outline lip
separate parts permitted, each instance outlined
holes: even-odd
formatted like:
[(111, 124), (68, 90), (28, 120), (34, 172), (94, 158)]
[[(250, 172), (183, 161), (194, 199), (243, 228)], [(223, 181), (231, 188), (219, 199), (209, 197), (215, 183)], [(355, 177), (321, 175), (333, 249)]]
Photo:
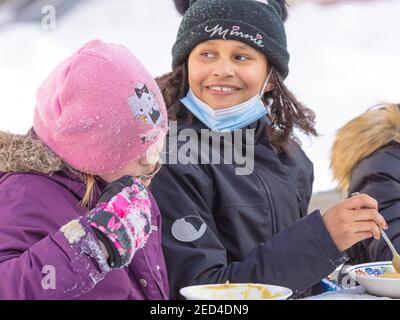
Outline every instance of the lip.
[(142, 175), (149, 175), (153, 173), (157, 167), (156, 165), (153, 165), (149, 166), (145, 173)]
[(150, 166), (152, 167), (150, 168), (148, 173), (146, 174), (150, 174), (154, 172), (156, 168), (156, 165), (152, 165), (154, 166)]
[(150, 180), (157, 174), (160, 169), (161, 169), (162, 163), (161, 158), (158, 163), (152, 166), (153, 169), (148, 173), (143, 175), (139, 176), (141, 179)]
[[(213, 95), (222, 96), (230, 95), (235, 94), (242, 89), (241, 88), (241, 87), (235, 85), (229, 84), (216, 83), (216, 84), (205, 85), (204, 87), (207, 92)], [(225, 91), (213, 90), (209, 87), (227, 87), (232, 88), (235, 90), (230, 92), (229, 91)]]

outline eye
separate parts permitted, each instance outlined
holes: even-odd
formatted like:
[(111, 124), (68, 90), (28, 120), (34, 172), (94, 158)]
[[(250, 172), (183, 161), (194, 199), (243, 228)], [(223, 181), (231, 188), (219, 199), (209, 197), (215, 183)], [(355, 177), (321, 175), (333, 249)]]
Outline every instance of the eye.
[(215, 57), (215, 54), (211, 52), (202, 52), (200, 55), (205, 58), (207, 59), (211, 59)]
[(251, 59), (247, 56), (243, 55), (237, 55), (236, 54), (235, 59), (241, 61), (246, 61)]

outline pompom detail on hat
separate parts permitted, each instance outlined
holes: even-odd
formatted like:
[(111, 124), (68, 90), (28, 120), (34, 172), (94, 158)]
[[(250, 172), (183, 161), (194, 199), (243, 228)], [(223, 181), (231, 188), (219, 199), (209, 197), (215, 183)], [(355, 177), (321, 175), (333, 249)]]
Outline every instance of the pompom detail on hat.
[(288, 14), (288, 9), (287, 11), (288, 4), (286, 0), (249, 0), (252, 1), (256, 1), (270, 5), (275, 8), (282, 20), (283, 21), (285, 22), (287, 20)]
[(280, 12), (279, 12), (283, 21), (286, 21), (288, 16), (288, 12), (287, 7), (288, 5), (286, 0), (273, 0), (270, 2), (274, 2), (279, 5), (279, 6)]
[[(286, 0), (269, 0), (269, 2), (279, 13), (283, 21), (287, 21), (286, 20), (288, 16), (288, 12), (287, 7), (288, 5)], [(184, 15), (191, 5), (192, 5), (198, 0), (174, 0), (174, 3), (177, 10), (181, 15)], [(258, 1), (262, 2), (263, 1), (257, 0), (252, 0), (254, 1)]]
[(191, 5), (191, 1), (189, 0), (174, 0), (174, 3), (177, 10), (181, 15), (184, 15), (190, 6)]

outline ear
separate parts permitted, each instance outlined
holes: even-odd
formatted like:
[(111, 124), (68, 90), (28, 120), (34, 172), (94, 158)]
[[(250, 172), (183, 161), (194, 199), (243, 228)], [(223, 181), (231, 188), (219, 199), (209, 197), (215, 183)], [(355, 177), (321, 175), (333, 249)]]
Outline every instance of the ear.
[(268, 83), (264, 91), (265, 93), (270, 92), (271, 92), (275, 87), (273, 83)]

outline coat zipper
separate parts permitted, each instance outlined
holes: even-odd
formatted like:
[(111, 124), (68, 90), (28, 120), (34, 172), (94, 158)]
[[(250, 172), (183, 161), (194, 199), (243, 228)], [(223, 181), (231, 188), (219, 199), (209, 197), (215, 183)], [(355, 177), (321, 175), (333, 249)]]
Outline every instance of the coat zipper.
[(272, 199), (271, 191), (267, 182), (265, 182), (261, 175), (255, 170), (254, 169), (254, 173), (258, 178), (261, 182), (264, 187), (265, 190), (270, 204), (271, 214), (272, 225), (273, 231), (273, 235), (276, 235), (277, 233), (277, 229), (275, 215), (275, 208)]

